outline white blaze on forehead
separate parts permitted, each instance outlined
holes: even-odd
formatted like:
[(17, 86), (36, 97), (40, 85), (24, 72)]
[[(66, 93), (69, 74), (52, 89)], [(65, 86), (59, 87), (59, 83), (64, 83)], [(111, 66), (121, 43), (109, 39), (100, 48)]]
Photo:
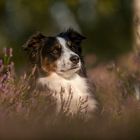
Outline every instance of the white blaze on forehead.
[[(61, 37), (57, 37), (57, 39), (61, 45), (62, 47), (62, 53), (61, 57), (63, 60), (63, 56), (66, 61), (70, 61), (69, 60), (72, 55), (78, 55), (76, 53), (71, 50), (67, 47), (66, 40), (65, 39)], [(67, 59), (68, 60), (66, 60), (66, 59)]]
[(61, 45), (62, 47), (63, 54), (68, 56), (72, 54), (76, 54), (73, 52), (68, 48), (67, 47), (66, 40), (65, 39), (61, 37), (57, 37), (57, 39)]
[(65, 39), (61, 37), (57, 37), (57, 39), (61, 45), (61, 46), (66, 48), (66, 40)]
[(70, 77), (79, 70), (81, 66), (81, 62), (80, 61), (77, 65), (78, 68), (76, 69), (70, 70), (73, 64), (70, 59), (72, 55), (76, 55), (78, 56), (76, 53), (69, 49), (66, 43), (67, 43), (65, 39), (61, 37), (57, 37), (57, 39), (60, 44), (62, 48), (61, 57), (58, 59), (56, 65), (57, 63), (57, 67), (56, 72), (59, 74), (63, 75), (63, 77)]

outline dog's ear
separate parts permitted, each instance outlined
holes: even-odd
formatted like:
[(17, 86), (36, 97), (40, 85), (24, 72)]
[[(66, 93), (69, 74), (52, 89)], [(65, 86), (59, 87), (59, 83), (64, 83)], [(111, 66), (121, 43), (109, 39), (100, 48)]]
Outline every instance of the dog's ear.
[(27, 51), (28, 54), (30, 59), (33, 63), (37, 63), (38, 59), (39, 55), (38, 57), (41, 48), (43, 47), (45, 38), (47, 37), (45, 36), (41, 33), (37, 33), (33, 35), (32, 35), (23, 46), (23, 48), (26, 52)]
[(61, 35), (66, 37), (73, 42), (77, 44), (80, 44), (82, 41), (83, 40), (87, 38), (81, 34), (73, 29), (71, 28), (69, 28), (65, 33), (61, 33), (60, 35), (61, 37)]
[(23, 46), (24, 50), (27, 51), (39, 49), (42, 45), (43, 41), (46, 37), (47, 36), (45, 36), (41, 33), (37, 33), (33, 35), (32, 35)]

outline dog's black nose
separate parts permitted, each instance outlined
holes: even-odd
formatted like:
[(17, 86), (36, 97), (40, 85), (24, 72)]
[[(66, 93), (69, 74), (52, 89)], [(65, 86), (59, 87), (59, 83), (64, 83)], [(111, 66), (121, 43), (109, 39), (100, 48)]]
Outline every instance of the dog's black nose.
[(75, 55), (73, 55), (70, 57), (70, 61), (74, 64), (77, 64), (79, 61), (79, 56)]

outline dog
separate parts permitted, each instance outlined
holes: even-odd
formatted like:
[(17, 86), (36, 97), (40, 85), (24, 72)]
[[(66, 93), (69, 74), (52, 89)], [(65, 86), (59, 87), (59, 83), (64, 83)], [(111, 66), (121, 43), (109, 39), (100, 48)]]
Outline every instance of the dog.
[(63, 105), (63, 110), (67, 111), (73, 115), (80, 112), (81, 113), (87, 113), (88, 115), (95, 111), (97, 102), (96, 101), (93, 95), (90, 91), (90, 87), (89, 86), (85, 68), (84, 61), (82, 55), (82, 51), (81, 44), (85, 37), (76, 31), (72, 29), (69, 29), (64, 32), (60, 33), (55, 36), (46, 36), (41, 33), (39, 33), (35, 34), (28, 39), (24, 46), (24, 50), (27, 51), (29, 58), (34, 66), (35, 64), (39, 73), (36, 80), (37, 84), (37, 85), (41, 85), (41, 87), (46, 87), (51, 91), (55, 93), (55, 95), (54, 95), (57, 100), (57, 112), (61, 112), (60, 111)]

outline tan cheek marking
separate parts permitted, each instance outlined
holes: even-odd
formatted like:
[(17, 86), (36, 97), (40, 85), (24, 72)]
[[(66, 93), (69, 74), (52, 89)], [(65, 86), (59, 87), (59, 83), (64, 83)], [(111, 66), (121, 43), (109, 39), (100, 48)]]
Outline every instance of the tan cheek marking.
[(48, 62), (46, 57), (45, 59), (42, 63), (42, 68), (48, 75), (55, 71), (56, 71), (56, 64), (54, 63), (49, 63), (49, 60)]

